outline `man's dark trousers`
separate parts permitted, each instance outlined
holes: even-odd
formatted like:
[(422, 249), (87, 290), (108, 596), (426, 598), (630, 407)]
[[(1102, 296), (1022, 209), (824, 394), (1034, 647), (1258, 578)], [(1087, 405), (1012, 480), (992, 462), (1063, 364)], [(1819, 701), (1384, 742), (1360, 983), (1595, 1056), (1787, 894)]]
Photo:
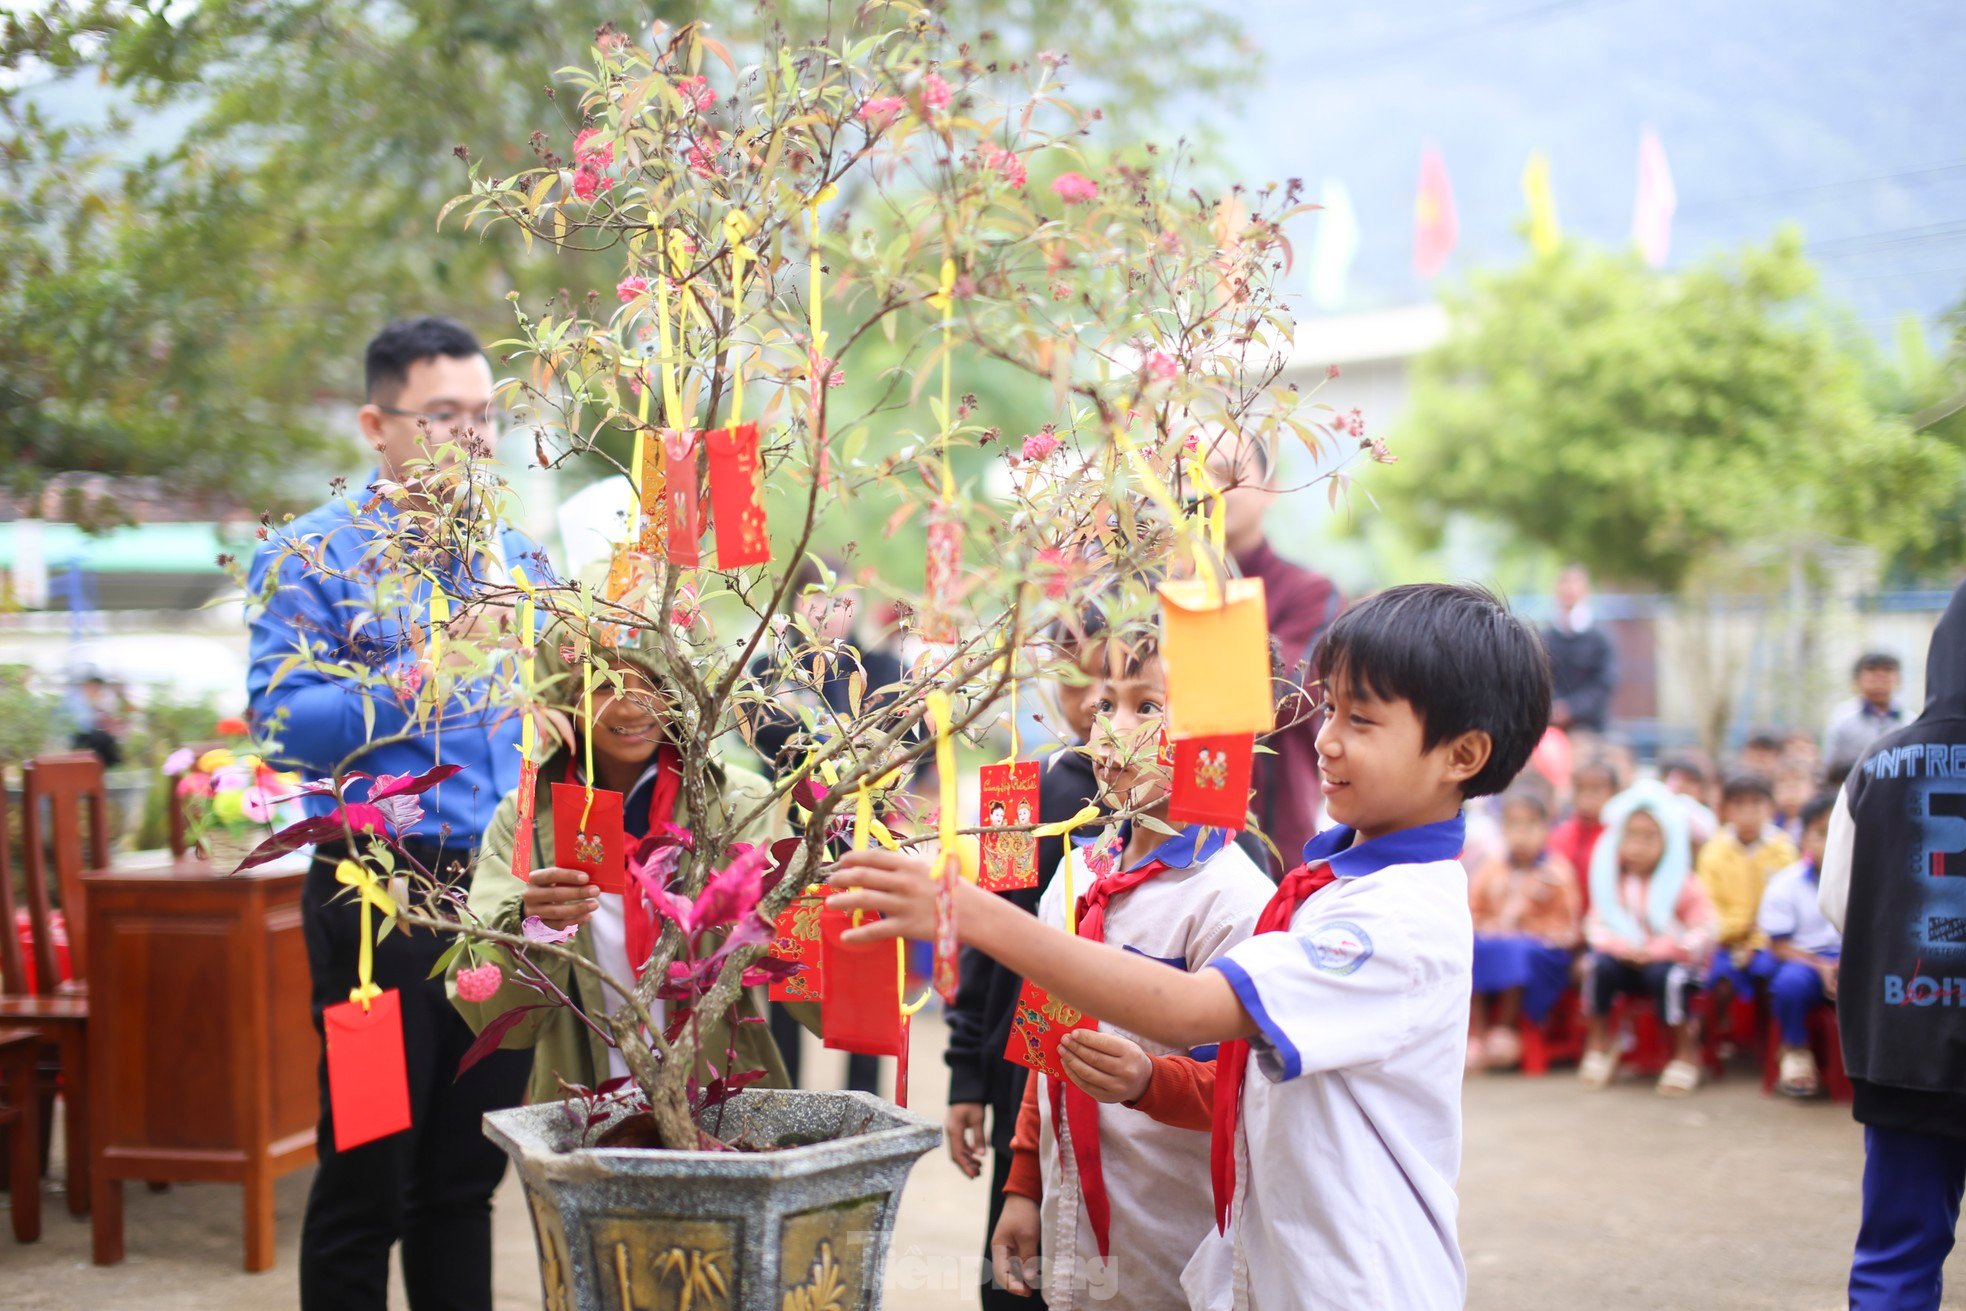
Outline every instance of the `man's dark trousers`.
[[(455, 1071), (475, 1035), (447, 1000), (443, 978), (426, 977), (449, 941), (431, 933), (397, 928), (374, 947), (373, 976), (378, 987), (400, 989), (412, 1129), (341, 1152), (334, 1144), (324, 1055), (320, 1070), (319, 1164), (310, 1192), (301, 1237), (300, 1274), (302, 1311), (385, 1311), (390, 1248), (400, 1241), (403, 1279), (412, 1311), (490, 1311), (491, 1198), (504, 1172), (505, 1156), (481, 1132), (483, 1112), (519, 1104), (532, 1067), (530, 1051), (497, 1051), (459, 1079)], [(359, 905), (333, 874), (346, 849), (318, 847), (303, 893), (303, 925), (312, 977), (314, 1025), (320, 1033), (324, 1008), (345, 1000), (356, 983), (360, 930)], [(411, 854), (433, 871), (448, 863), (469, 869), (471, 852), (410, 845)]]

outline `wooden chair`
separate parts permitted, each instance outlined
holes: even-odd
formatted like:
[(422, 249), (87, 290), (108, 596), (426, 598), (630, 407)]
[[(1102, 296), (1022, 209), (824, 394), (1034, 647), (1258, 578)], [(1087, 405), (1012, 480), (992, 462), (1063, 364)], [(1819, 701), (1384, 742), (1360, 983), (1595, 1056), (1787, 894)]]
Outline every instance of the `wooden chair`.
[(11, 1165), (10, 1180), (12, 1228), (17, 1243), (37, 1242), (41, 1234), (39, 1149), (40, 1129), (40, 1099), (37, 1068), (43, 1044), (39, 1035), (30, 1029), (0, 1029), (0, 1095), (0, 1128), (6, 1128)]
[[(87, 1027), (89, 1013), (83, 879), (85, 869), (106, 867), (109, 855), (107, 798), (100, 761), (91, 753), (68, 753), (34, 758), (23, 767), (22, 822), (26, 900), (36, 966), (34, 991), (26, 989), (24, 964), (16, 934), (11, 872), (0, 848), (0, 920), (10, 931), (0, 935), (0, 1025), (23, 1028), (37, 1035), (44, 1052), (52, 1050), (55, 1057), (42, 1095), (57, 1088), (64, 1099), (64, 1152), (67, 1164), (68, 1206), (73, 1216), (89, 1214), (91, 1165), (89, 1137)], [(72, 979), (61, 980), (53, 940), (53, 918), (57, 894), (66, 924)], [(85, 808), (88, 842), (84, 852)]]

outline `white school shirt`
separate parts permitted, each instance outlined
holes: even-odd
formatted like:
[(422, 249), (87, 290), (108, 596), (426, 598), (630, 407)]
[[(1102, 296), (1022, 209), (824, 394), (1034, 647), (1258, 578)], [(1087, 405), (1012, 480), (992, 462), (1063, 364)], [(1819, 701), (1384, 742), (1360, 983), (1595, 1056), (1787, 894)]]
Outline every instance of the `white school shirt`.
[(1298, 906), (1287, 930), (1256, 935), (1216, 961), (1261, 1032), (1251, 1042), (1236, 1143), (1236, 1189), (1227, 1236), (1211, 1231), (1182, 1280), (1194, 1311), (1446, 1311), (1465, 1302), (1465, 1271), (1458, 1245), (1456, 1192), (1462, 1133), (1460, 1100), (1470, 999), (1473, 934), (1465, 871), (1457, 859), (1464, 831), (1458, 818), (1354, 844), (1351, 829), (1335, 828), (1306, 845), (1306, 863), (1329, 859), (1339, 877)]
[(1772, 939), (1785, 940), (1793, 947), (1821, 957), (1840, 956), (1841, 934), (1826, 918), (1820, 906), (1820, 890), (1815, 871), (1805, 859), (1773, 874), (1764, 892), (1757, 916), (1758, 928)]
[[(1050, 1078), (1039, 1075), (1043, 1295), (1053, 1311), (1162, 1311), (1182, 1305), (1182, 1269), (1213, 1223), (1209, 1186), (1209, 1134), (1165, 1125), (1121, 1104), (1099, 1104), (1101, 1168), (1109, 1201), (1109, 1263), (1102, 1261), (1080, 1188), (1068, 1127), (1052, 1121)], [(1249, 936), (1275, 885), (1222, 831), (1192, 828), (1161, 843), (1147, 859), (1160, 859), (1171, 868), (1108, 902), (1104, 922), (1104, 942), (1192, 973)], [(1063, 928), (1067, 878), (1076, 899), (1094, 882), (1082, 849), (1071, 848), (1040, 902), (1039, 919)], [(1179, 1051), (1103, 1022), (1099, 1028), (1130, 1038), (1152, 1056)]]

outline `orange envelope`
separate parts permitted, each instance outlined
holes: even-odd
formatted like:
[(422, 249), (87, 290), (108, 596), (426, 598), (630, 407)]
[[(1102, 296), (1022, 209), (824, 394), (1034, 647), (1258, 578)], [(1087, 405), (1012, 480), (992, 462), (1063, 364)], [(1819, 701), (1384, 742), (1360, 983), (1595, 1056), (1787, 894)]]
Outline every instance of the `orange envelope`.
[(1275, 725), (1264, 586), (1260, 578), (1232, 579), (1219, 589), (1211, 579), (1193, 578), (1163, 582), (1159, 585), (1163, 615), (1161, 655), (1167, 686), (1167, 733), (1174, 738), (1269, 732)]

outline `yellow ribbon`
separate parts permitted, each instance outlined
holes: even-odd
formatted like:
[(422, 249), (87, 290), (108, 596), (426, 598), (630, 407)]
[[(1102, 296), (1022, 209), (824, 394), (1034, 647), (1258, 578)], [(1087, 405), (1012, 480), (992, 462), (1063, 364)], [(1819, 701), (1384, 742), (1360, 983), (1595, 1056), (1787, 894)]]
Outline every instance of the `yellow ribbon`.
[(584, 641), (582, 649), (583, 690), (582, 703), (585, 791), (580, 827), (583, 833), (590, 817), (594, 796), (593, 744), (595, 719), (593, 710), (594, 664), (591, 641)]
[(533, 709), (536, 692), (536, 667), (532, 651), (537, 641), (536, 599), (531, 585), (522, 568), (515, 565), (511, 571), (513, 580), (523, 593), (518, 609), (518, 621), (523, 652), (520, 658), (520, 672), (524, 703), (521, 733), (522, 759), (533, 760), (537, 745)]
[(658, 252), (658, 276), (656, 282), (656, 298), (658, 318), (658, 334), (661, 357), (660, 367), (664, 401), (666, 425), (674, 430), (683, 427), (682, 412), (675, 362), (677, 355), (670, 313), (668, 283), (670, 264), (666, 254), (667, 244), (665, 239), (664, 250)]
[(369, 1011), (372, 1000), (380, 995), (382, 990), (373, 982), (373, 942), (371, 908), (379, 910), (392, 920), (397, 912), (396, 903), (382, 887), (374, 872), (356, 861), (344, 859), (337, 866), (335, 877), (338, 882), (357, 889), (360, 906), (360, 936), (358, 950), (358, 986), (349, 993), (350, 1001), (361, 1005), (365, 1013)]
[(949, 440), (954, 430), (954, 416), (951, 408), (952, 394), (951, 360), (952, 356), (953, 290), (956, 278), (956, 262), (945, 256), (940, 269), (939, 294), (931, 299), (931, 304), (939, 305), (942, 312), (941, 334), (942, 342), (941, 381), (942, 429), (940, 437), (942, 499), (953, 506), (956, 490), (949, 454)]
[(751, 220), (741, 210), (733, 209), (726, 214), (724, 221), (725, 237), (731, 251), (732, 268), (731, 371), (731, 427), (735, 427), (742, 423), (743, 391), (743, 363), (736, 336), (741, 325), (744, 290), (744, 275), (746, 264), (757, 256), (745, 242), (752, 230)]
[(427, 652), (432, 669), (436, 669), (441, 662), (444, 629), (451, 617), (450, 599), (438, 581), (433, 577), (431, 581), (431, 590), (428, 607), (429, 615), (429, 637)]
[(820, 227), (818, 207), (836, 195), (837, 187), (829, 185), (808, 200), (807, 207), (811, 249), (809, 299), (811, 348), (817, 360), (825, 361), (826, 336), (823, 330), (823, 259), (820, 247)]

